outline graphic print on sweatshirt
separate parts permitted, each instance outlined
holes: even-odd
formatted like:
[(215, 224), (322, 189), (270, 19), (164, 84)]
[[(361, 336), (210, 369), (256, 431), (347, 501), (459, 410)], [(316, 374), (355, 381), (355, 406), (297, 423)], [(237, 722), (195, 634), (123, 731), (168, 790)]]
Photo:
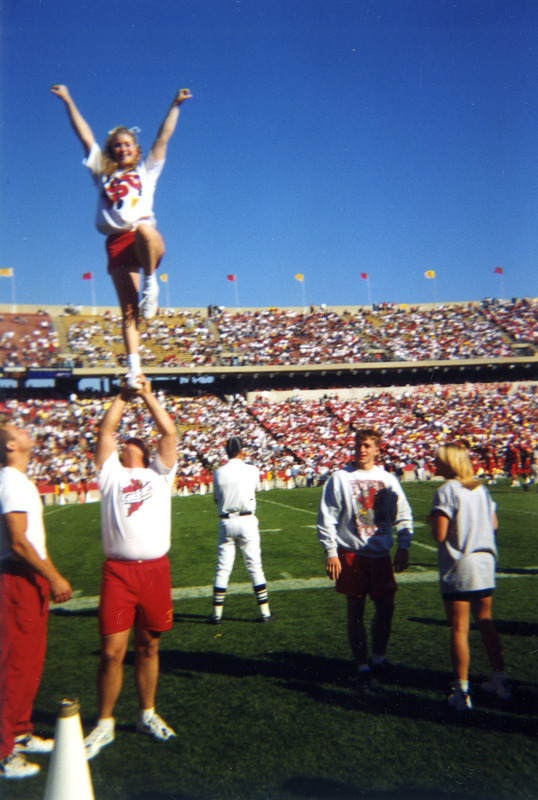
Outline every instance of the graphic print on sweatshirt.
[(364, 541), (375, 535), (377, 530), (382, 528), (387, 515), (387, 503), (390, 499), (388, 495), (392, 494), (382, 481), (376, 480), (352, 480), (350, 487), (355, 520), (356, 533), (359, 538)]
[(127, 507), (127, 511), (126, 516), (129, 517), (142, 507), (143, 503), (152, 496), (152, 486), (150, 481), (144, 482), (139, 479), (132, 479), (130, 483), (121, 489), (122, 495), (121, 501), (123, 505)]
[(142, 183), (139, 174), (134, 170), (129, 172), (114, 175), (103, 184), (103, 193), (107, 203), (108, 208), (114, 207), (117, 211), (122, 208), (125, 200), (129, 198), (130, 204), (133, 208), (138, 202), (142, 192)]

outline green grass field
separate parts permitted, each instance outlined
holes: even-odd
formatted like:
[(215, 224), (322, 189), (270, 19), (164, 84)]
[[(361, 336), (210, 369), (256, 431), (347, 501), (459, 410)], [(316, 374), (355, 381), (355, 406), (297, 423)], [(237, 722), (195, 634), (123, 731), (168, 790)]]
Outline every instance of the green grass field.
[[(401, 578), (388, 656), (396, 671), (368, 701), (357, 701), (353, 691), (353, 667), (345, 634), (345, 603), (324, 576), (324, 557), (314, 529), (320, 489), (277, 490), (260, 494), (258, 504), (264, 564), (275, 621), (272, 625), (257, 625), (257, 609), (239, 553), (235, 568), (221, 627), (208, 626), (216, 551), (217, 520), (211, 496), (174, 498), (172, 563), (173, 587), (191, 590), (177, 593), (174, 629), (162, 637), (157, 711), (177, 730), (178, 738), (160, 745), (134, 732), (137, 707), (132, 678), (132, 657), (127, 656), (122, 694), (116, 709), (116, 741), (89, 763), (96, 800), (350, 800), (356, 798), (474, 799), (537, 798), (538, 771), (534, 747), (537, 707), (536, 636), (538, 492), (510, 489), (506, 483), (493, 488), (499, 514), (499, 577), (493, 608), (515, 691), (513, 702), (503, 705), (473, 695), (474, 711), (462, 719), (447, 712), (446, 695), (450, 680), (448, 637), (437, 581), (435, 548), (423, 520), (429, 508), (435, 484), (405, 484), (417, 525), (409, 570)], [(77, 593), (77, 608), (55, 610), (50, 617), (47, 662), (34, 710), (38, 732), (53, 734), (57, 704), (62, 698), (79, 698), (85, 733), (92, 727), (95, 711), (95, 675), (98, 658), (96, 597), (99, 591), (101, 555), (98, 504), (46, 509), (49, 552)], [(1, 797), (37, 800), (43, 797), (48, 757), (34, 757), (44, 767), (38, 777), (19, 782), (2, 782)], [(471, 631), (471, 680), (474, 687), (489, 671), (477, 631)]]

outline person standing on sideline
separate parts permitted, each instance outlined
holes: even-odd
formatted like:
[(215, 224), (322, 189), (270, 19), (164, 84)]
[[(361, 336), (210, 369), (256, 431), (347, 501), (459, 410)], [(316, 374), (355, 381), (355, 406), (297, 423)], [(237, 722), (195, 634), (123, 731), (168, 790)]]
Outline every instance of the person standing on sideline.
[(26, 430), (9, 423), (0, 425), (0, 728), (0, 778), (15, 779), (29, 777), (39, 772), (40, 766), (23, 758), (28, 753), (46, 753), (52, 750), (54, 741), (34, 735), (31, 720), (33, 704), (40, 683), (45, 656), (49, 594), (54, 604), (67, 601), (72, 595), (71, 585), (57, 570), (47, 552), (42, 503), (36, 487), (26, 476), (34, 444)]
[(468, 677), (470, 659), (469, 642), (469, 612), (471, 611), (478, 627), (493, 671), (491, 679), (481, 686), (484, 691), (503, 700), (511, 699), (512, 694), (506, 678), (502, 645), (491, 616), (491, 607), (495, 578), (497, 551), (495, 539), (497, 526), (496, 507), (488, 491), (475, 476), (467, 449), (462, 443), (455, 442), (439, 447), (435, 464), (437, 474), (447, 480), (435, 493), (431, 513), (427, 518), (433, 537), (438, 544), (438, 555), (441, 591), (450, 628), (450, 651), (454, 675), (454, 686), (448, 700), (449, 706), (457, 711), (466, 711), (472, 708)]
[[(141, 372), (139, 353), (139, 311), (147, 321), (157, 313), (158, 287), (155, 272), (165, 252), (164, 241), (157, 229), (153, 209), (153, 200), (156, 184), (164, 165), (168, 142), (175, 130), (179, 115), (179, 106), (192, 96), (187, 88), (178, 91), (160, 127), (147, 159), (143, 161), (135, 129), (119, 126), (109, 132), (102, 152), (97, 144), (92, 131), (73, 101), (66, 86), (56, 85), (49, 90), (64, 102), (72, 128), (83, 145), (85, 156), (84, 163), (92, 174), (98, 193), (96, 228), (107, 237), (108, 271), (111, 275), (122, 311), (122, 328), (127, 357), (127, 388), (138, 389), (138, 376)], [(141, 302), (139, 306), (140, 267), (144, 276)]]
[[(136, 730), (162, 741), (176, 735), (154, 710), (159, 666), (159, 639), (162, 632), (171, 629), (173, 617), (170, 570), (167, 554), (171, 538), (171, 490), (176, 469), (176, 425), (152, 393), (149, 381), (140, 375), (141, 388), (135, 393), (122, 390), (109, 406), (99, 428), (95, 456), (95, 462), (102, 499), (101, 506), (102, 539), (105, 556), (100, 597), (99, 620), (101, 651), (97, 677), (98, 713), (97, 727), (85, 738), (86, 755), (89, 760), (114, 740), (114, 707), (121, 689), (124, 659), (131, 629), (134, 625), (135, 666), (134, 673), (139, 705)], [(150, 459), (147, 447), (139, 438), (127, 438), (118, 454), (114, 435), (129, 401), (134, 397), (140, 397), (150, 414), (160, 435), (154, 458)]]
[(230, 576), (234, 565), (236, 545), (240, 546), (246, 568), (250, 577), (261, 615), (260, 622), (270, 622), (273, 618), (270, 611), (265, 577), (262, 565), (258, 521), (255, 515), (256, 505), (256, 493), (260, 488), (259, 468), (244, 462), (244, 453), (242, 441), (238, 436), (232, 436), (227, 440), (226, 449), (229, 460), (226, 464), (216, 469), (214, 475), (214, 499), (219, 517), (217, 564), (213, 590), (213, 610), (210, 618), (211, 624), (219, 624), (222, 619), (223, 606)]
[[(336, 590), (347, 596), (347, 629), (350, 646), (357, 665), (357, 691), (364, 694), (370, 692), (372, 673), (382, 674), (387, 665), (385, 655), (390, 635), (397, 586), (389, 553), (393, 542), (393, 526), (396, 527), (398, 546), (394, 561), (394, 570), (399, 573), (408, 567), (408, 553), (413, 533), (412, 511), (397, 478), (375, 463), (380, 450), (381, 435), (375, 429), (362, 429), (355, 432), (355, 462), (333, 473), (323, 487), (317, 521), (317, 534), (326, 554), (326, 571), (331, 580), (336, 580)], [(368, 594), (376, 606), (372, 624), (372, 658), (368, 661), (367, 638), (364, 622), (365, 602)]]

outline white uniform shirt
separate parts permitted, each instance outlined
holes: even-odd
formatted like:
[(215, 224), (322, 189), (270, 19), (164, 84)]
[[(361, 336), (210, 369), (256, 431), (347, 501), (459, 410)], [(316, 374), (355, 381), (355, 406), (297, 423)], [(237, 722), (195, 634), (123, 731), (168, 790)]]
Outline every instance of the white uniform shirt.
[(45, 529), (43, 523), (43, 512), (42, 503), (37, 488), (24, 473), (14, 467), (5, 467), (0, 470), (0, 560), (15, 558), (9, 546), (7, 531), (3, 515), (12, 512), (26, 513), (27, 519), (26, 537), (28, 541), (34, 548), (41, 559), (47, 558)]
[(373, 557), (382, 557), (388, 554), (393, 542), (392, 527), (396, 526), (399, 548), (409, 549), (413, 533), (412, 511), (397, 478), (377, 465), (369, 470), (359, 470), (351, 463), (349, 467), (334, 472), (324, 485), (317, 520), (318, 537), (328, 557), (337, 557), (339, 547)]
[(255, 494), (260, 488), (260, 478), (258, 468), (253, 465), (247, 464), (240, 458), (232, 458), (226, 464), (216, 469), (213, 477), (214, 485), (214, 499), (217, 504), (218, 516), (242, 512), (256, 512), (256, 501)]
[(497, 553), (492, 518), (496, 506), (485, 487), (481, 486), (473, 490), (467, 489), (457, 480), (449, 480), (437, 490), (434, 497), (432, 510), (442, 511), (449, 519), (448, 532), (445, 540), (439, 544), (438, 552), (439, 568), (442, 592), (473, 591), (495, 588), (495, 568)]
[(153, 201), (157, 181), (162, 171), (165, 161), (154, 162), (150, 154), (144, 162), (140, 162), (136, 167), (127, 171), (118, 171), (107, 177), (101, 173), (102, 152), (95, 142), (83, 163), (91, 171), (98, 193), (98, 203), (95, 223), (98, 230), (105, 235), (109, 235), (129, 231), (135, 228), (136, 224), (143, 221), (155, 225), (155, 218), (153, 212)]
[(160, 558), (169, 551), (171, 537), (171, 490), (177, 465), (169, 469), (163, 466), (158, 456), (153, 459), (148, 468), (123, 468), (116, 451), (107, 458), (98, 474), (98, 483), (102, 494), (101, 515), (103, 549), (108, 558), (120, 560), (146, 560)]

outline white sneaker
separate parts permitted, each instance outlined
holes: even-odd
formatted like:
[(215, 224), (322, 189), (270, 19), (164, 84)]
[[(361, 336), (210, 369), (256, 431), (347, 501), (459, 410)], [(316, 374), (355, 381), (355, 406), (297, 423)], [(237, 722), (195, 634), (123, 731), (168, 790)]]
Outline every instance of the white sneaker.
[(451, 694), (448, 699), (448, 706), (458, 712), (463, 712), (472, 710), (472, 705), (471, 698), (468, 692), (464, 692), (457, 689), (453, 689)]
[(109, 729), (97, 726), (84, 740), (85, 753), (87, 760), (90, 760), (96, 756), (103, 747), (113, 742), (115, 737), (114, 728)]
[(12, 752), (16, 754), (19, 753), (49, 753), (53, 750), (54, 744), (54, 739), (44, 739), (38, 736), (28, 733), (19, 736), (15, 738), (15, 744)]
[(145, 320), (151, 320), (155, 315), (158, 308), (158, 301), (159, 287), (155, 282), (155, 285), (144, 288), (142, 294), (142, 298), (140, 304), (140, 309)]
[(26, 761), (23, 757), (12, 752), (11, 754), (0, 760), (0, 777), (8, 779), (20, 779), (36, 775), (40, 770), (40, 766)]
[(139, 374), (133, 371), (128, 371), (125, 377), (125, 385), (128, 390), (134, 391), (138, 391), (142, 386)]
[(498, 681), (492, 678), (490, 680), (481, 684), (481, 690), (502, 700), (512, 700), (512, 691), (506, 678), (503, 678)]
[(170, 738), (175, 737), (177, 733), (167, 725), (157, 713), (153, 713), (153, 714), (149, 721), (144, 722), (139, 714), (136, 727), (138, 732), (153, 736), (156, 740), (165, 741)]

